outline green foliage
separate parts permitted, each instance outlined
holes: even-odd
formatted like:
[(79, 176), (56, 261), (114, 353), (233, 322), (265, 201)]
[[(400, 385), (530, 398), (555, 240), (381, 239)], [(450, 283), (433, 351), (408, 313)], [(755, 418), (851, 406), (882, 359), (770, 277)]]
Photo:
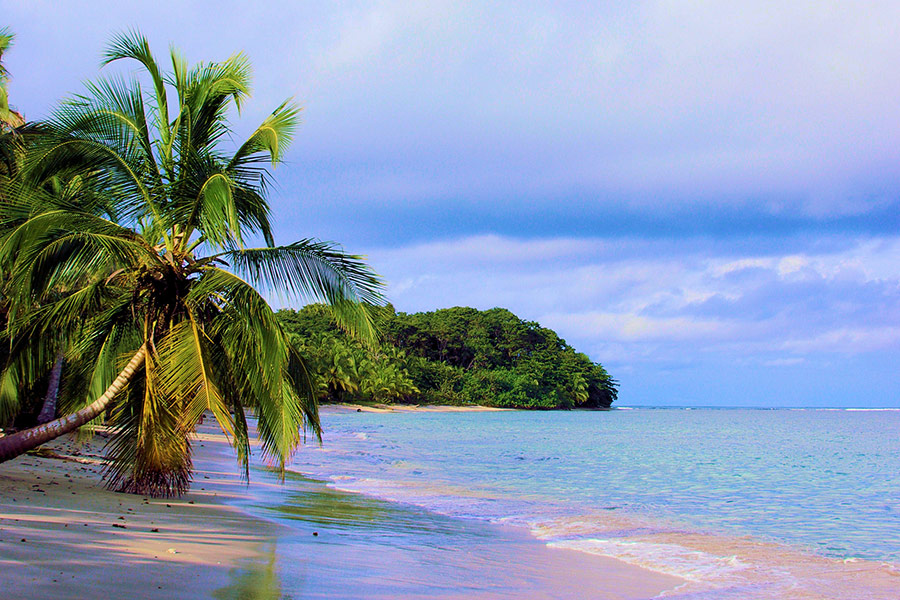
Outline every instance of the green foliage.
[(616, 383), (603, 368), (572, 348), (553, 331), (520, 319), (508, 310), (497, 308), (486, 311), (460, 307), (416, 314), (395, 313), (390, 305), (374, 316), (382, 336), (381, 344), (373, 350), (351, 340), (335, 325), (328, 308), (312, 304), (299, 311), (281, 310), (276, 316), (311, 366), (322, 401), (409, 402), (432, 404), (477, 404), (515, 408), (548, 409), (584, 407), (608, 408), (617, 397)]
[(299, 312), (285, 310), (279, 311), (276, 315), (289, 337), (308, 366), (320, 402), (353, 402), (386, 403), (410, 400), (418, 391), (407, 370), (405, 353), (389, 346), (366, 344), (348, 336), (332, 324), (332, 319), (322, 306), (316, 305)]
[[(282, 468), (307, 431), (319, 435), (314, 383), (302, 357), (293, 347), (258, 288), (278, 291), (299, 302), (325, 302), (338, 325), (368, 344), (376, 343), (371, 307), (381, 302), (381, 282), (360, 257), (347, 254), (334, 245), (309, 239), (275, 247), (265, 193), (270, 169), (280, 161), (299, 121), (299, 108), (287, 102), (276, 108), (244, 143), (229, 149), (230, 127), (228, 116), (249, 97), (250, 65), (240, 52), (222, 62), (190, 65), (173, 49), (170, 72), (163, 72), (142, 35), (133, 31), (115, 38), (104, 60), (138, 62), (142, 78), (113, 76), (87, 85), (87, 92), (64, 102), (25, 149), (21, 172), (22, 185), (0, 201), (0, 264), (8, 310), (9, 348), (0, 377), (0, 418), (18, 410), (22, 393), (36, 388), (59, 354), (65, 357), (63, 410), (73, 411), (89, 404), (106, 389), (139, 348), (146, 348), (146, 359), (117, 399), (111, 414), (115, 435), (109, 446), (108, 483), (123, 490), (162, 496), (185, 491), (191, 472), (190, 441), (197, 418), (208, 409), (232, 442), (246, 475), (249, 446), (244, 406), (255, 410), (264, 454)], [(264, 248), (246, 248), (249, 239), (263, 240)]]
[(21, 126), (24, 122), (22, 116), (10, 107), (8, 101), (7, 83), (9, 74), (3, 64), (3, 54), (12, 46), (15, 37), (6, 26), (0, 29), (0, 131), (8, 127), (11, 128)]

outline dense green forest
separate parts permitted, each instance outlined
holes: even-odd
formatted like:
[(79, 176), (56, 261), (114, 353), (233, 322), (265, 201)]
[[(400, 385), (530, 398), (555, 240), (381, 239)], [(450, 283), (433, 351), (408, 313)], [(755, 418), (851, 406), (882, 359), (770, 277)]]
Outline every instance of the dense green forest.
[(500, 407), (546, 409), (585, 407), (608, 408), (617, 397), (616, 383), (601, 366), (575, 350), (551, 330), (521, 319), (506, 309), (496, 308), (485, 311), (462, 307), (412, 314), (397, 312), (390, 306), (379, 311), (375, 319), (383, 337), (377, 347), (367, 347), (347, 335), (334, 323), (329, 308), (312, 304), (300, 310), (281, 310), (276, 313), (280, 323), (307, 362), (322, 402), (362, 402), (466, 405), (477, 404)]

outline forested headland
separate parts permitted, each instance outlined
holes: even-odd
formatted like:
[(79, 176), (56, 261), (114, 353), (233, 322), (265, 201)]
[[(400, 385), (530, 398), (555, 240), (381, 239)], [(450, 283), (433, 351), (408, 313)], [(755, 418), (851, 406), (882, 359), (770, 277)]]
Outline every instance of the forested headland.
[(391, 305), (377, 311), (375, 319), (382, 338), (374, 347), (365, 345), (345, 333), (335, 324), (327, 306), (311, 305), (299, 310), (282, 309), (276, 313), (279, 322), (306, 361), (320, 402), (339, 402), (474, 405), (535, 409), (608, 408), (617, 398), (617, 384), (600, 364), (592, 362), (585, 354), (577, 352), (553, 331), (518, 317), (508, 310), (499, 307), (484, 311), (461, 307), (411, 314), (396, 312)]

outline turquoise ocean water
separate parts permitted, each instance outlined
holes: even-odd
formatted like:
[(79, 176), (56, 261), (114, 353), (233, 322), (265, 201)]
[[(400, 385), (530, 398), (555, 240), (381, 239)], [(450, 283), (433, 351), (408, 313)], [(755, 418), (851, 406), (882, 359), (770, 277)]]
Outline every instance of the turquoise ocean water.
[(619, 409), (607, 412), (399, 412), (383, 413), (324, 411), (324, 446), (309, 445), (299, 452), (291, 468), (336, 488), (417, 507), (446, 516), (488, 521), (522, 527), (546, 544), (605, 555), (683, 578), (688, 582), (677, 598), (738, 597), (752, 589), (758, 598), (818, 597), (879, 598), (900, 592), (900, 410)]

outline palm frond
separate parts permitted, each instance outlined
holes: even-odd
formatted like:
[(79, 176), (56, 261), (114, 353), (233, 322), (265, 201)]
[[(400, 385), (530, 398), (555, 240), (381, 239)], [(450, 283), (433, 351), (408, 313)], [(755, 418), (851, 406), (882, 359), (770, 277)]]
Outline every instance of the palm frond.
[(108, 463), (104, 471), (108, 487), (122, 491), (153, 496), (182, 495), (189, 485), (192, 461), (190, 441), (179, 427), (178, 413), (171, 400), (159, 392), (156, 379), (157, 367), (156, 358), (148, 351), (144, 368), (128, 390), (128, 397), (117, 405), (112, 418), (116, 433), (107, 446)]
[(195, 424), (206, 410), (210, 410), (229, 439), (233, 439), (235, 434), (233, 421), (216, 380), (209, 349), (211, 341), (190, 313), (186, 319), (170, 328), (166, 336), (157, 343), (158, 355), (156, 366), (156, 375), (159, 392), (163, 397), (170, 399), (180, 407), (178, 411), (179, 427), (184, 434), (193, 431)]
[[(187, 299), (190, 306), (199, 306), (204, 302), (214, 303), (216, 316), (210, 320), (209, 331), (221, 356), (215, 362), (228, 370), (231, 383), (229, 393), (233, 394), (233, 402), (253, 407), (259, 419), (258, 431), (266, 457), (275, 460), (282, 469), (302, 439), (301, 433), (309, 430), (320, 436), (320, 428), (313, 384), (302, 358), (293, 350), (270, 307), (254, 288), (233, 274), (210, 266), (192, 289)], [(238, 414), (236, 409), (236, 430)]]
[(12, 128), (17, 128), (22, 126), (25, 122), (24, 118), (17, 112), (9, 107), (8, 94), (2, 80), (0, 80), (0, 125), (5, 125)]
[(9, 422), (19, 411), (21, 403), (21, 393), (24, 388), (19, 376), (17, 365), (6, 364), (0, 374), (0, 422)]
[(39, 298), (55, 286), (72, 289), (110, 273), (116, 267), (127, 265), (132, 267), (154, 257), (152, 249), (130, 230), (97, 216), (57, 210), (37, 215), (14, 229), (6, 238), (0, 249), (0, 266), (9, 272), (12, 285), (10, 291), (20, 304)]
[[(127, 144), (132, 151), (134, 144), (138, 145), (143, 155), (142, 160), (145, 166), (152, 170), (156, 185), (162, 184), (154, 155), (142, 90), (139, 82), (118, 77), (100, 79), (95, 83), (88, 83), (87, 87), (93, 96), (85, 104), (98, 113), (108, 115), (118, 123), (121, 131), (110, 141), (118, 145)], [(88, 114), (94, 118), (89, 122), (96, 122), (96, 115)]]
[(243, 406), (243, 402), (254, 403), (248, 400), (240, 383), (239, 378), (235, 378), (228, 356), (222, 352), (219, 345), (212, 346), (212, 352), (214, 357), (213, 364), (217, 374), (217, 379), (222, 382), (220, 389), (223, 398), (233, 412), (234, 436), (231, 441), (236, 453), (237, 462), (241, 470), (241, 476), (244, 481), (249, 481), (249, 460), (251, 453), (247, 419)]
[(289, 381), (282, 380), (281, 393), (274, 396), (256, 407), (258, 420), (257, 427), (265, 456), (275, 462), (283, 480), (286, 464), (290, 459), (302, 439), (300, 432), (305, 424), (303, 412), (300, 408), (301, 403), (297, 394)]
[(5, 419), (11, 417), (22, 403), (23, 399), (30, 397), (35, 387), (50, 370), (55, 357), (64, 347), (64, 340), (55, 332), (51, 335), (41, 335), (41, 329), (35, 321), (26, 326), (19, 326), (14, 333), (7, 333), (8, 337), (5, 341), (9, 346), (0, 377), (0, 417)]
[(385, 303), (382, 293), (383, 282), (368, 266), (362, 257), (347, 254), (329, 243), (306, 239), (287, 246), (230, 251), (219, 255), (230, 261), (236, 271), (271, 292), (279, 294), (285, 293), (304, 302), (325, 302), (330, 305), (338, 325), (370, 344), (375, 342), (377, 336), (370, 308)]
[(83, 330), (88, 315), (94, 315), (104, 307), (105, 303), (112, 295), (104, 280), (97, 280), (70, 293), (64, 294), (54, 300), (44, 302), (32, 310), (26, 312), (9, 324), (8, 330), (13, 336), (27, 330), (30, 335), (38, 335), (44, 337), (56, 336), (62, 338), (74, 337)]
[(178, 139), (177, 143), (182, 155), (187, 155), (189, 151), (207, 151), (230, 132), (226, 116), (229, 104), (233, 101), (238, 111), (250, 90), (251, 68), (245, 55), (238, 53), (221, 63), (202, 63), (183, 76), (183, 88), (178, 88), (180, 107), (177, 133)]
[(261, 362), (266, 364), (283, 360), (284, 335), (272, 309), (261, 295), (249, 284), (232, 273), (213, 266), (205, 266), (201, 271), (201, 277), (193, 284), (185, 302), (195, 313), (203, 310), (205, 305), (213, 304), (218, 315), (211, 325), (212, 334), (218, 334), (222, 328), (237, 327), (243, 328), (248, 336), (248, 346), (253, 346), (253, 362)]
[(31, 181), (38, 185), (61, 174), (65, 177), (80, 175), (98, 188), (107, 190), (110, 206), (115, 213), (135, 221), (148, 216), (164, 222), (165, 218), (153, 197), (154, 178), (147, 175), (143, 152), (136, 149), (137, 145), (127, 143), (128, 132), (121, 137), (122, 129), (114, 116), (107, 114), (96, 114), (96, 123), (107, 130), (100, 133), (107, 138), (120, 137), (121, 147), (112, 146), (107, 139), (96, 139), (92, 136), (78, 137), (55, 127), (28, 152), (23, 165), (24, 174)]
[[(229, 164), (229, 169), (265, 160), (274, 165), (281, 161), (282, 155), (290, 143), (299, 124), (299, 114), (301, 109), (290, 101), (285, 101), (271, 113), (238, 150), (232, 158)], [(259, 156), (264, 152), (268, 153), (268, 159)]]
[(104, 310), (85, 323), (82, 334), (76, 338), (76, 343), (72, 345), (72, 352), (67, 355), (68, 363), (67, 373), (72, 374), (72, 381), (66, 380), (69, 393), (61, 398), (60, 408), (72, 412), (91, 402), (106, 390), (119, 373), (121, 357), (134, 355), (134, 349), (140, 347), (143, 341), (138, 325), (134, 321), (134, 308), (131, 295), (122, 290), (119, 295), (108, 303)]
[(13, 44), (15, 36), (8, 27), (2, 27), (0, 30), (0, 78), (4, 78), (8, 76), (8, 72), (3, 65), (2, 60), (4, 54)]
[(3, 64), (2, 59), (3, 55), (12, 45), (15, 37), (6, 26), (0, 29), (0, 130), (3, 125), (15, 128), (24, 124), (24, 119), (15, 111), (10, 109), (8, 102), (8, 94), (6, 88), (9, 73)]
[(157, 127), (164, 144), (168, 144), (171, 133), (168, 126), (168, 104), (165, 80), (150, 49), (148, 40), (137, 30), (130, 30), (115, 36), (107, 48), (102, 62), (103, 66), (117, 60), (128, 59), (136, 60), (144, 67), (151, 78), (156, 96), (156, 109), (159, 115)]
[(321, 423), (319, 418), (318, 403), (315, 396), (316, 386), (310, 369), (302, 355), (291, 345), (289, 349), (289, 359), (286, 370), (292, 390), (299, 402), (299, 407), (304, 419), (301, 431), (310, 431), (315, 435), (318, 442), (322, 442), (322, 435)]
[(214, 173), (203, 182), (196, 199), (196, 203), (186, 226), (190, 227), (199, 226), (203, 236), (212, 247), (222, 248), (229, 242), (243, 246), (243, 237), (232, 190), (234, 184), (225, 173)]

